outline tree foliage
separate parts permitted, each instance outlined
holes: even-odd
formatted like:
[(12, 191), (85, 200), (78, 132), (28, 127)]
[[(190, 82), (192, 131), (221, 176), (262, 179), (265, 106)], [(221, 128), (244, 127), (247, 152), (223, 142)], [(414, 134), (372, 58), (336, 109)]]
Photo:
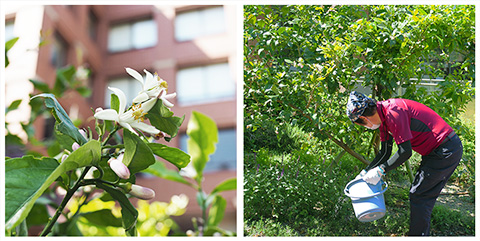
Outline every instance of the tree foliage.
[[(271, 6), (245, 6), (244, 19), (244, 113), (246, 132), (254, 132), (267, 122), (280, 125), (286, 123), (299, 125), (319, 138), (329, 139), (356, 158), (366, 163), (365, 155), (371, 147), (376, 134), (360, 131), (348, 119), (345, 113), (347, 97), (350, 91), (360, 88), (370, 93), (373, 98), (380, 100), (397, 97), (411, 99), (424, 103), (436, 111), (452, 125), (459, 125), (458, 114), (465, 111), (466, 105), (474, 96), (475, 62), (475, 6), (439, 6), (435, 5), (395, 6), (344, 5), (334, 6), (296, 5), (288, 6), (275, 5)], [(443, 79), (434, 90), (429, 90), (420, 84), (431, 79)], [(364, 142), (367, 138), (372, 138), (372, 142)]]

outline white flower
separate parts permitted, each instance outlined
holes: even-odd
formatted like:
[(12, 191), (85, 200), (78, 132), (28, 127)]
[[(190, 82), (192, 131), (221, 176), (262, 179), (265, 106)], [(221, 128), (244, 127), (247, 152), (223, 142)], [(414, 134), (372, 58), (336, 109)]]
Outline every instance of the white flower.
[(152, 99), (142, 103), (134, 105), (127, 111), (125, 111), (126, 105), (126, 97), (124, 93), (120, 89), (112, 87), (107, 87), (118, 97), (119, 101), (119, 111), (112, 109), (101, 110), (95, 113), (94, 116), (96, 119), (109, 120), (114, 121), (118, 123), (123, 127), (129, 130), (133, 133), (137, 134), (133, 128), (135, 128), (148, 133), (156, 135), (161, 131), (152, 126), (142, 122), (146, 113), (155, 105), (156, 99)]
[(140, 91), (138, 96), (134, 98), (133, 103), (139, 103), (147, 100), (150, 98), (161, 99), (163, 103), (166, 107), (170, 108), (174, 106), (168, 99), (174, 98), (177, 93), (167, 94), (168, 86), (167, 82), (160, 78), (157, 74), (153, 75), (145, 69), (144, 71), (146, 74), (145, 79), (136, 71), (130, 68), (125, 68), (128, 74), (130, 74), (134, 78), (139, 81), (142, 85), (142, 91)]

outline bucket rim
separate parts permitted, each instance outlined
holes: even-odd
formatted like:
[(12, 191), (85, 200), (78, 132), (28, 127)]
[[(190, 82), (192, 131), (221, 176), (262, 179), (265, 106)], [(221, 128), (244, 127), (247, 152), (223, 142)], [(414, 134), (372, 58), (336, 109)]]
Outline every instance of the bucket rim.
[(358, 197), (359, 196), (354, 196), (349, 193), (349, 187), (354, 183), (361, 181), (365, 182), (362, 178), (358, 178), (351, 181), (345, 186), (344, 193), (347, 196), (351, 198), (360, 199), (369, 198), (377, 196), (384, 193), (388, 188), (388, 183), (382, 180), (380, 181), (383, 187), (384, 184), (384, 188), (380, 191), (379, 192), (364, 196)]

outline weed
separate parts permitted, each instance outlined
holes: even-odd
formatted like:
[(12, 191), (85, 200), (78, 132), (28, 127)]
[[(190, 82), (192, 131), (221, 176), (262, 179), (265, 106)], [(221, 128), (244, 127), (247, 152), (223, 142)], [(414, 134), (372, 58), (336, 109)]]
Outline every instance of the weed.
[[(314, 148), (295, 149), (287, 153), (277, 146), (274, 150), (265, 147), (260, 148), (255, 151), (246, 149), (244, 159), (244, 208), (245, 226), (244, 231), (247, 236), (406, 236), (409, 228), (409, 183), (406, 170), (403, 166), (390, 172), (386, 180), (390, 186), (384, 195), (387, 211), (385, 217), (376, 221), (368, 223), (362, 223), (356, 219), (350, 199), (343, 193), (345, 185), (360, 172), (363, 165), (347, 155), (337, 159), (342, 150), (333, 148), (326, 142), (312, 139), (306, 134), (296, 133), (299, 142), (293, 146), (302, 146), (298, 143), (316, 143)], [(432, 216), (432, 229), (431, 234), (436, 236), (455, 235), (475, 236), (474, 217), (437, 205), (434, 209)], [(420, 155), (414, 155), (411, 160), (412, 167), (416, 168), (419, 164), (421, 159)], [(465, 179), (472, 180), (467, 176), (461, 176)]]

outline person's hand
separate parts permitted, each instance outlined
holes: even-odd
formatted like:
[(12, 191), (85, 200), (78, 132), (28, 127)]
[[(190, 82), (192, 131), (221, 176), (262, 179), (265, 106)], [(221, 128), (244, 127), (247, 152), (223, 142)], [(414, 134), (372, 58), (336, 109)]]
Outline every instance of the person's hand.
[(355, 179), (358, 179), (363, 177), (367, 172), (364, 168), (356, 177)]
[(364, 181), (370, 184), (375, 185), (378, 183), (385, 174), (384, 170), (378, 166), (374, 168), (369, 170), (362, 178)]

